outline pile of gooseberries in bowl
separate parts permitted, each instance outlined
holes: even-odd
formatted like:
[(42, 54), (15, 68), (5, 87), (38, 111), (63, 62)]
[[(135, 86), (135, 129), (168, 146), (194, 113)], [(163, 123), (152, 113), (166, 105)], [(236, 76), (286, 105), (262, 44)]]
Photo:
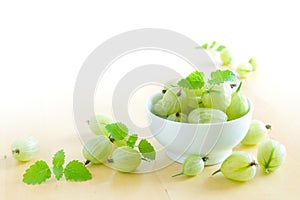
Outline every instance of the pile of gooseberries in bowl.
[(150, 124), (150, 128), (155, 138), (165, 147), (167, 155), (174, 160), (182, 163), (187, 156), (191, 154), (198, 154), (205, 158), (205, 165), (212, 165), (222, 162), (225, 158), (231, 154), (232, 148), (239, 144), (246, 134), (249, 128), (251, 122), (253, 111), (253, 105), (250, 99), (245, 96), (241, 93), (242, 82), (238, 83), (238, 80), (234, 73), (229, 70), (217, 70), (211, 73), (210, 79), (206, 81), (203, 73), (196, 71), (192, 73), (184, 79), (177, 81), (172, 81), (166, 84), (161, 92), (153, 96), (149, 99), (147, 107)]

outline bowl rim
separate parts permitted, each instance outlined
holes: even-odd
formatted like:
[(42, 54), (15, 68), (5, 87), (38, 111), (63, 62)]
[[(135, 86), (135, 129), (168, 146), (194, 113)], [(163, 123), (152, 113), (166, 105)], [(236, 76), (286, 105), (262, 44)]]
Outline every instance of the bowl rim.
[(152, 102), (155, 97), (158, 96), (162, 96), (162, 94), (161, 93), (157, 93), (150, 96), (147, 101), (146, 106), (147, 113), (148, 113), (154, 117), (158, 118), (160, 120), (167, 121), (165, 122), (179, 124), (189, 126), (207, 126), (218, 125), (222, 125), (234, 123), (243, 119), (244, 118), (246, 118), (249, 114), (253, 114), (254, 107), (252, 102), (251, 99), (246, 96), (249, 106), (249, 108), (248, 112), (244, 115), (240, 117), (233, 120), (228, 121), (224, 122), (208, 123), (196, 123), (198, 124), (182, 122), (177, 122), (163, 118), (154, 114), (151, 110), (152, 106)]

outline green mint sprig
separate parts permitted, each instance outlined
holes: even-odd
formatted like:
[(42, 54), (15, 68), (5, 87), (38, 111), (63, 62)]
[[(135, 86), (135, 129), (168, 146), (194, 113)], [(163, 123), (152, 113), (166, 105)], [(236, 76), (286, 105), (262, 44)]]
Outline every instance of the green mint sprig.
[(210, 79), (207, 81), (205, 79), (204, 74), (205, 73), (196, 71), (191, 73), (189, 76), (183, 79), (182, 79), (178, 82), (178, 86), (189, 89), (194, 90), (200, 89), (208, 82), (210, 84), (220, 84), (226, 82), (237, 82), (238, 80), (236, 75), (230, 70), (216, 70), (210, 74)]
[(155, 159), (156, 156), (155, 151), (153, 147), (146, 139), (142, 139), (139, 143), (138, 148), (140, 152), (143, 156), (144, 158), (152, 160), (156, 160)]
[[(84, 164), (76, 160), (74, 160), (68, 163), (64, 169), (63, 166), (65, 162), (65, 154), (63, 150), (61, 150), (54, 154), (52, 161), (53, 167), (53, 173), (58, 181), (62, 178), (63, 174), (64, 175), (67, 181), (84, 181), (88, 180), (92, 178), (91, 174), (85, 166)], [(50, 168), (46, 162), (42, 160), (39, 160), (32, 165), (27, 169), (23, 175), (23, 182), (27, 184), (32, 185), (40, 184), (44, 182), (48, 179), (51, 178), (51, 172)]]
[(72, 160), (74, 161), (69, 162), (66, 166), (64, 170), (64, 174), (67, 181), (86, 181), (92, 178), (92, 176), (90, 172), (88, 171), (86, 167), (83, 163), (76, 160)]
[(184, 79), (182, 79), (178, 82), (178, 86), (189, 89), (201, 89), (205, 84), (205, 79), (204, 74), (203, 72), (195, 71), (196, 72), (192, 72), (189, 76)]
[(237, 82), (238, 80), (236, 75), (230, 70), (216, 70), (216, 71), (211, 73), (211, 77), (208, 81), (209, 84), (220, 84), (226, 82)]
[(118, 123), (114, 123), (106, 125), (105, 127), (109, 134), (110, 134), (109, 137), (114, 139), (115, 140), (123, 140), (128, 134), (128, 128), (123, 123), (117, 122)]
[[(110, 141), (114, 142), (116, 140), (120, 140), (124, 141), (125, 139), (124, 145), (126, 145), (134, 149), (138, 140), (139, 139), (137, 134), (128, 135), (128, 129), (124, 124), (120, 122), (115, 122), (117, 123), (112, 123), (105, 126), (106, 130), (110, 133), (109, 134)], [(141, 139), (137, 147), (142, 156), (146, 159), (153, 160), (155, 160), (156, 154), (154, 147), (145, 139)]]
[(23, 182), (30, 185), (40, 184), (44, 182), (51, 177), (51, 171), (49, 167), (45, 161), (44, 161), (41, 160), (36, 162), (28, 168), (23, 176)]
[(137, 140), (138, 139), (138, 135), (137, 134), (133, 134), (132, 136), (131, 134), (126, 142), (127, 146), (132, 147), (130, 148), (134, 148)]

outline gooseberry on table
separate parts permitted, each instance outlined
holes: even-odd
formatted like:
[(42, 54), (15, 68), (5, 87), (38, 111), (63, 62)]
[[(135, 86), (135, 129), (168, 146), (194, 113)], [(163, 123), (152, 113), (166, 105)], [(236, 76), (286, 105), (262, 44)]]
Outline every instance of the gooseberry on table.
[(106, 160), (110, 153), (112, 149), (112, 144), (108, 138), (109, 137), (107, 137), (103, 135), (99, 135), (90, 139), (85, 143), (82, 151), (83, 155), (86, 160), (86, 164), (90, 162), (94, 164), (98, 164), (102, 163)]
[(195, 176), (203, 171), (204, 167), (204, 163), (203, 159), (200, 155), (192, 154), (185, 159), (183, 164), (182, 165), (182, 171), (179, 173), (172, 176), (173, 177), (179, 176), (182, 175), (191, 176)]
[(12, 156), (16, 159), (20, 161), (25, 161), (23, 162), (29, 161), (37, 157), (38, 153), (39, 153), (40, 147), (38, 140), (32, 136), (24, 136), (17, 138), (12, 144), (11, 146)]
[(252, 121), (246, 135), (241, 142), (241, 144), (246, 145), (255, 145), (259, 143), (260, 142), (265, 139), (268, 133), (268, 131), (271, 127), (270, 125), (266, 125), (262, 122), (258, 120), (252, 120)]
[(117, 170), (121, 172), (131, 172), (135, 171), (140, 164), (142, 160), (142, 158), (139, 152), (136, 150), (130, 147), (126, 146), (122, 146), (117, 148), (112, 152), (111, 159), (108, 159), (108, 162), (112, 164), (113, 167)]
[(255, 177), (257, 164), (254, 158), (251, 154), (242, 151), (238, 151), (233, 153), (225, 159), (221, 165), (221, 168), (214, 172), (212, 175), (214, 175), (219, 172), (220, 172), (227, 178), (231, 180), (243, 182), (251, 180), (251, 179)]
[(258, 162), (260, 166), (263, 170), (267, 174), (274, 171), (280, 167), (283, 163), (286, 156), (286, 150), (285, 146), (277, 141), (272, 139), (268, 139), (260, 144), (258, 148), (257, 156)]

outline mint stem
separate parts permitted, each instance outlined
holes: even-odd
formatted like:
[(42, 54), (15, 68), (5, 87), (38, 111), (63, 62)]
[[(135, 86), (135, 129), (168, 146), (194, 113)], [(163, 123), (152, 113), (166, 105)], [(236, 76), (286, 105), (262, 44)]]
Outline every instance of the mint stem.
[(222, 171), (220, 170), (222, 169), (220, 169), (216, 170), (216, 171), (211, 174), (214, 175)]

